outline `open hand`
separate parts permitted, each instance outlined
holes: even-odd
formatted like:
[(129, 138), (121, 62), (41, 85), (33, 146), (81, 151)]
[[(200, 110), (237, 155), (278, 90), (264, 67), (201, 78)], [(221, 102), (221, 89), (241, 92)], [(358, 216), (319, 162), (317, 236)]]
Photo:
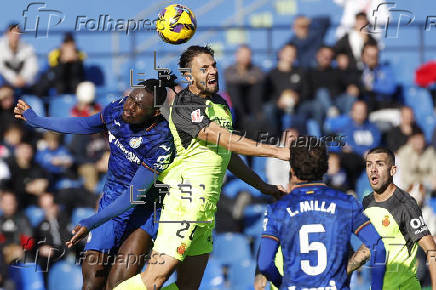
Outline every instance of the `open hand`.
[(66, 242), (66, 246), (69, 248), (70, 248), (75, 245), (88, 235), (89, 231), (85, 226), (80, 225), (76, 225), (74, 229), (72, 231), (73, 236), (70, 241)]
[(24, 118), (23, 114), (26, 110), (31, 108), (26, 102), (20, 99), (14, 109), (15, 118), (20, 119), (26, 121), (25, 116)]

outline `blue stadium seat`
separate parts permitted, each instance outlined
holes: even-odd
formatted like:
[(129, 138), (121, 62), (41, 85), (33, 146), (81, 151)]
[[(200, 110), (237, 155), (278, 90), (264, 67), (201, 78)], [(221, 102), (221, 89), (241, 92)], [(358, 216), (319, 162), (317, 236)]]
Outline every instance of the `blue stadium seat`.
[(42, 208), (37, 207), (33, 206), (30, 206), (24, 210), (26, 216), (29, 220), (33, 228), (40, 224), (44, 218), (44, 212)]
[(213, 254), (215, 258), (223, 264), (229, 265), (237, 261), (251, 258), (250, 257), (250, 250), (248, 241), (246, 237), (240, 234), (230, 233), (223, 234), (216, 234), (214, 241), (214, 250)]
[(265, 157), (254, 157), (252, 161), (252, 168), (261, 178), (265, 180), (266, 178), (266, 162), (267, 158)]
[(238, 192), (245, 191), (249, 192), (252, 196), (262, 196), (262, 194), (260, 191), (249, 185), (243, 181), (235, 178), (235, 179), (230, 180), (223, 188), (223, 193), (227, 196), (233, 198), (237, 196)]
[(61, 261), (63, 262), (59, 262), (52, 266), (49, 273), (49, 290), (56, 290), (60, 289), (65, 290), (80, 290), (82, 287), (82, 274), (81, 267), (78, 265), (65, 262)]
[(104, 107), (111, 103), (113, 101), (122, 98), (122, 93), (117, 91), (97, 90), (97, 92), (96, 103)]
[(42, 100), (36, 96), (34, 95), (22, 95), (20, 98), (24, 100), (27, 104), (31, 106), (34, 111), (40, 116), (44, 116), (46, 115), (45, 113), (44, 104)]
[(85, 75), (85, 79), (92, 82), (98, 87), (104, 86), (105, 82), (104, 72), (103, 71), (100, 66), (96, 65), (85, 65), (84, 68)]
[(256, 204), (258, 205), (253, 205), (247, 206), (244, 210), (244, 234), (250, 236), (257, 238), (262, 234), (262, 229), (264, 213), (266, 208), (266, 205), (260, 204)]
[(313, 119), (309, 119), (307, 122), (307, 129), (308, 135), (318, 137), (322, 136), (321, 135), (321, 130), (317, 122)]
[(71, 110), (74, 106), (76, 103), (76, 96), (71, 94), (64, 94), (66, 95), (61, 95), (53, 96), (50, 98), (49, 105), (49, 116), (52, 117), (66, 117), (71, 116)]
[(241, 260), (237, 260), (230, 266), (229, 277), (230, 282), (232, 289), (247, 289), (253, 285), (255, 273), (256, 263), (254, 259), (243, 259)]
[(42, 271), (39, 265), (34, 263), (26, 263), (24, 264), (20, 263), (18, 264), (10, 265), (8, 269), (9, 278), (15, 283), (15, 289), (20, 290), (45, 290), (43, 275)]
[(199, 288), (201, 290), (215, 290), (223, 289), (224, 287), (225, 278), (224, 278), (222, 266), (215, 258), (211, 257), (208, 262), (207, 266), (205, 270), (201, 284)]
[(351, 118), (346, 114), (344, 114), (339, 116), (331, 118), (326, 118), (325, 122), (324, 123), (324, 128), (325, 132), (332, 133), (337, 133), (343, 130), (344, 127), (350, 122)]
[(72, 219), (71, 221), (73, 226), (77, 225), (79, 222), (81, 220), (89, 217), (95, 213), (95, 210), (92, 208), (75, 208), (72, 213)]

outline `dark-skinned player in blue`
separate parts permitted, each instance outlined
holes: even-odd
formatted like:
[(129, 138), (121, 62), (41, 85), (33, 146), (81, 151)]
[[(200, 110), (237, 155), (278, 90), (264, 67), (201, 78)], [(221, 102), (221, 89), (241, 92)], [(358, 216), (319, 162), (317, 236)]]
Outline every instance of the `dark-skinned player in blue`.
[[(120, 282), (139, 273), (147, 259), (146, 255), (152, 247), (152, 238), (157, 234), (157, 224), (153, 220), (159, 218), (159, 210), (154, 215), (154, 204), (160, 192), (153, 186), (158, 175), (165, 170), (174, 157), (175, 151), (173, 139), (167, 123), (154, 103), (162, 104), (167, 96), (167, 88), (174, 88), (176, 77), (172, 75), (170, 79), (161, 79), (162, 84), (156, 79), (149, 79), (139, 84), (143, 86), (132, 90), (128, 96), (115, 101), (104, 108), (102, 112), (89, 117), (54, 118), (39, 116), (21, 99), (14, 110), (15, 117), (23, 120), (32, 126), (67, 134), (92, 134), (107, 131), (111, 153), (108, 166), (107, 178), (99, 204), (98, 214), (80, 221), (73, 231), (74, 237), (66, 243), (70, 248), (89, 233), (82, 265), (83, 281), (83, 289), (112, 289)], [(145, 203), (135, 207), (131, 199)], [(124, 202), (115, 203), (118, 198)], [(156, 96), (153, 95), (156, 86)]]
[[(352, 196), (326, 186), (321, 180), (328, 167), (328, 156), (325, 145), (321, 142), (314, 146), (311, 137), (300, 137), (291, 147), (290, 170), (292, 187), (291, 192), (280, 200), (268, 206), (265, 216), (263, 232), (258, 257), (258, 267), (261, 273), (279, 289), (295, 290), (314, 289), (332, 290), (341, 289), (349, 289), (349, 279), (347, 272), (350, 236), (353, 232), (371, 251), (370, 265), (372, 273), (371, 290), (382, 290), (385, 270), (386, 252), (382, 239), (363, 211), (361, 204)], [(281, 246), (283, 257), (283, 268), (284, 276), (281, 276), (274, 262), (275, 257), (279, 246)]]

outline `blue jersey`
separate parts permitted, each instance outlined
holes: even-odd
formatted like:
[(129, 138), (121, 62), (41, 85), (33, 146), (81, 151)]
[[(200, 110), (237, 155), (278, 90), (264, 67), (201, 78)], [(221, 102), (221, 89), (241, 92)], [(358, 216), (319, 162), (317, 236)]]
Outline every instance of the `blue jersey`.
[(102, 120), (107, 130), (110, 148), (111, 152), (109, 160), (106, 183), (103, 189), (104, 194), (104, 198), (108, 203), (115, 199), (129, 188), (130, 183), (136, 172), (139, 166), (144, 166), (154, 171), (158, 174), (167, 168), (174, 157), (175, 151), (172, 135), (168, 126), (168, 122), (161, 116), (156, 119), (156, 121), (147, 128), (136, 128), (127, 123), (122, 120), (123, 105), (126, 99), (124, 98), (113, 102), (105, 107), (101, 115)]
[(264, 221), (264, 231), (262, 237), (271, 238), (279, 242), (282, 249), (284, 274), (281, 289), (345, 289), (349, 289), (349, 283), (346, 271), (348, 259), (350, 237), (352, 233), (357, 234), (362, 227), (369, 223), (369, 219), (365, 215), (359, 202), (353, 197), (337, 190), (332, 189), (321, 183), (308, 183), (295, 186), (291, 193), (275, 203), (268, 206)]

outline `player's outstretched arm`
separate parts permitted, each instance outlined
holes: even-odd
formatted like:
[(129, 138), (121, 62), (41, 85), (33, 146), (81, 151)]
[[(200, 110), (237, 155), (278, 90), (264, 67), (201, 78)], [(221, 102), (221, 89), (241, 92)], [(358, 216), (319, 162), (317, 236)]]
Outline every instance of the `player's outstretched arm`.
[(382, 239), (372, 224), (368, 222), (361, 227), (358, 231), (357, 235), (361, 241), (365, 244), (366, 247), (370, 249), (370, 259), (371, 275), (372, 279), (371, 284), (371, 290), (383, 290), (383, 284), (384, 276), (386, 269), (386, 251)]
[(197, 137), (202, 140), (209, 142), (211, 144), (218, 144), (230, 151), (240, 154), (250, 156), (258, 156), (273, 157), (288, 161), (290, 157), (290, 150), (286, 148), (282, 148), (277, 146), (263, 144), (255, 141), (232, 133), (228, 130), (220, 126), (215, 122), (210, 122), (208, 126), (200, 130)]
[(139, 167), (132, 180), (128, 190), (122, 194), (109, 205), (97, 213), (90, 217), (82, 220), (79, 223), (73, 230), (73, 237), (66, 244), (69, 248), (73, 246), (85, 237), (86, 237), (90, 230), (91, 230), (126, 211), (135, 205), (130, 201), (139, 201), (153, 185), (155, 177), (155, 173), (144, 167)]
[(70, 118), (41, 117), (36, 114), (27, 103), (22, 100), (19, 100), (18, 103), (14, 109), (15, 118), (23, 120), (33, 127), (42, 128), (65, 134), (91, 134), (98, 133), (104, 130), (104, 125), (102, 121), (99, 113), (89, 117), (68, 117)]
[(249, 168), (237, 154), (232, 152), (231, 158), (229, 163), (228, 168), (235, 176), (264, 193), (264, 194), (271, 195), (278, 198), (286, 194), (285, 189), (280, 185), (272, 185), (265, 183), (250, 167)]
[(432, 284), (432, 290), (436, 290), (436, 245), (434, 240), (432, 236), (428, 235), (421, 238), (418, 243), (421, 248), (423, 249), (427, 256), (427, 263), (430, 273)]

